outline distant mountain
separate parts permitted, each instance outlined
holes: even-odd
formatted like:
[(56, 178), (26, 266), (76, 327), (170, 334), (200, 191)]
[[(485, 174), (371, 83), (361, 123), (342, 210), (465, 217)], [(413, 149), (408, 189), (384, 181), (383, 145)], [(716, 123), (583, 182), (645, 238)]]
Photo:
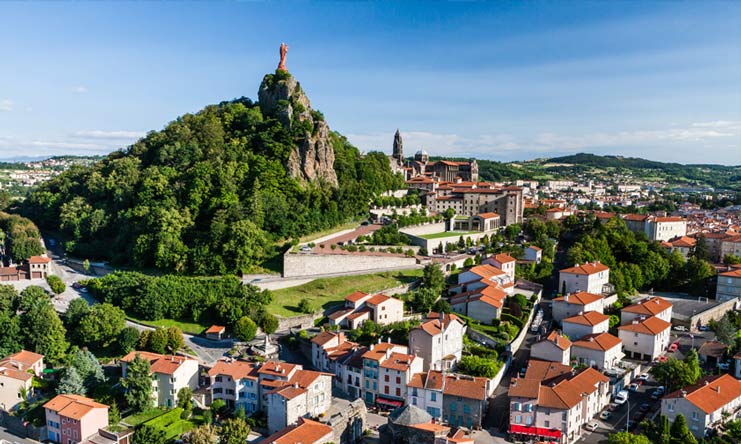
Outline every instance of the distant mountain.
[(688, 165), (676, 163), (668, 163), (648, 160), (640, 158), (606, 155), (602, 156), (588, 153), (580, 153), (578, 154), (547, 159), (546, 162), (551, 163), (564, 163), (595, 166), (600, 167), (631, 168), (662, 169), (661, 170), (695, 166), (698, 167), (707, 167), (721, 169), (731, 169), (735, 168), (716, 164), (690, 164)]

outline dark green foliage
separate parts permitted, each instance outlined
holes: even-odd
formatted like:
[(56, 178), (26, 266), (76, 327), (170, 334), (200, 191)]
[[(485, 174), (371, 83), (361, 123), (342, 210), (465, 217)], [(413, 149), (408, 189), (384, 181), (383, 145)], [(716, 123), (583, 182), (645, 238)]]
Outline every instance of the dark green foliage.
[(47, 283), (55, 294), (60, 294), (64, 292), (66, 288), (65, 284), (58, 276), (54, 275), (49, 275), (46, 279)]
[(124, 355), (135, 349), (139, 340), (139, 332), (136, 328), (132, 327), (126, 327), (119, 333), (118, 342), (118, 348), (120, 353)]
[(45, 252), (40, 240), (40, 235), (37, 227), (32, 221), (18, 215), (12, 215), (4, 212), (0, 212), (0, 230), (6, 238), (8, 250), (7, 252), (14, 262), (22, 262), (35, 255), (40, 255)]
[(403, 245), (409, 245), (410, 241), (407, 236), (399, 232), (398, 227), (395, 223), (390, 225), (386, 225), (372, 233), (369, 243), (373, 245), (384, 245), (388, 246)]
[(499, 371), (503, 363), (495, 359), (490, 359), (472, 355), (467, 355), (462, 357), (462, 358), (458, 364), (458, 371), (461, 373), (466, 374), (471, 376), (484, 377), (489, 379), (494, 378)]
[(15, 353), (21, 350), (23, 346), (22, 344), (23, 338), (21, 334), (20, 320), (16, 313), (20, 303), (20, 299), (18, 293), (12, 285), (0, 284), (0, 333), (0, 356), (4, 357), (10, 354)]
[(146, 424), (142, 424), (136, 431), (136, 432), (133, 436), (133, 444), (164, 444), (168, 441), (165, 432), (158, 427)]
[(269, 313), (265, 313), (263, 316), (261, 321), (259, 325), (263, 332), (267, 334), (271, 334), (275, 332), (279, 325), (279, 320), (273, 315)]
[(64, 370), (64, 374), (57, 385), (56, 392), (58, 394), (69, 394), (85, 396), (87, 392), (87, 389), (84, 384), (83, 379), (75, 367), (69, 367)]
[(22, 293), (21, 309), (23, 312), (20, 317), (21, 331), (25, 332), (24, 345), (28, 350), (45, 355), (45, 359), (52, 363), (58, 363), (64, 356), (69, 344), (66, 340), (66, 331), (57, 313), (54, 309), (47, 294), (38, 287), (28, 287)]
[(682, 414), (678, 414), (675, 419), (674, 423), (672, 425), (670, 430), (671, 442), (673, 444), (697, 444), (697, 441), (693, 434), (689, 431), (686, 420)]
[[(332, 227), (351, 219), (366, 216), (371, 199), (389, 189), (403, 186), (401, 178), (392, 174), (387, 158), (383, 153), (369, 153), (364, 156), (341, 135), (331, 134), (339, 188), (317, 183), (303, 184), (288, 175), (285, 167), (291, 152), (306, 134), (301, 122), (295, 121), (292, 129), (285, 128), (277, 119), (263, 115), (259, 106), (246, 97), (206, 107), (196, 114), (187, 114), (168, 124), (163, 130), (151, 132), (126, 150), (113, 153), (89, 167), (74, 167), (40, 186), (23, 203), (22, 213), (63, 232), (70, 240), (65, 244), (68, 251), (78, 256), (105, 259), (130, 266), (204, 275), (235, 273), (252, 270), (267, 258), (279, 253), (273, 246), (275, 242)], [(266, 81), (276, 81), (272, 74)]]
[(232, 418), (225, 421), (222, 425), (219, 432), (220, 440), (220, 444), (242, 444), (246, 442), (249, 436), (250, 431), (250, 427), (244, 419), (236, 418)]
[(313, 313), (317, 310), (316, 309), (308, 298), (303, 298), (299, 301), (298, 306), (298, 308), (301, 313), (305, 313), (308, 314)]
[(74, 331), (82, 320), (90, 311), (90, 306), (86, 300), (82, 298), (76, 298), (71, 301), (64, 315), (66, 325), (69, 330)]
[(264, 305), (272, 300), (272, 294), (250, 285), (243, 285), (239, 279), (233, 276), (202, 278), (198, 278), (169, 275), (154, 277), (132, 272), (116, 272), (92, 281), (89, 286), (92, 293), (99, 299), (120, 307), (140, 318), (147, 320), (172, 319), (211, 322), (232, 326), (243, 316), (250, 316), (254, 319), (261, 319)]
[[(142, 358), (137, 354), (134, 359), (128, 365), (126, 378), (121, 378), (121, 384), (126, 390), (125, 398), (130, 408), (135, 412), (143, 412), (152, 406), (152, 399), (151, 395), (153, 388), (150, 373), (150, 365), (149, 361)], [(138, 444), (146, 444), (144, 443), (138, 442)]]
[(255, 322), (250, 318), (245, 316), (239, 319), (239, 320), (233, 328), (234, 336), (242, 341), (251, 341), (255, 337), (257, 330), (257, 326)]
[(79, 344), (94, 344), (100, 347), (105, 348), (118, 339), (118, 336), (125, 326), (126, 319), (125, 314), (121, 309), (108, 303), (97, 304), (92, 306), (87, 314), (82, 317), (75, 332)]

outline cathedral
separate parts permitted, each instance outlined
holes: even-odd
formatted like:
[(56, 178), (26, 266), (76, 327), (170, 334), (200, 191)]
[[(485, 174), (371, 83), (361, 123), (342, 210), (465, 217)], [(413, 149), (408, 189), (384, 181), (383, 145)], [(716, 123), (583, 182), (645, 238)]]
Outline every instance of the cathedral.
[(403, 173), (406, 181), (418, 176), (424, 176), (440, 182), (452, 182), (458, 180), (466, 182), (477, 182), (479, 177), (478, 172), (478, 166), (475, 158), (468, 162), (442, 160), (433, 162), (429, 162), (429, 155), (425, 150), (420, 150), (415, 153), (413, 160), (405, 161), (403, 154), (403, 143), (401, 135), (397, 128), (394, 138), (392, 155), (389, 158), (392, 171)]

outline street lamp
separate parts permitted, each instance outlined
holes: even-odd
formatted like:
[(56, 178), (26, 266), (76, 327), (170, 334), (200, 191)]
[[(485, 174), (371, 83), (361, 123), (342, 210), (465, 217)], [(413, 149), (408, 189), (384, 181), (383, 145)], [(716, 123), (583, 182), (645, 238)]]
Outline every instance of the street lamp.
[(630, 433), (629, 432), (630, 412), (630, 404), (629, 400), (626, 399), (627, 407), (626, 426), (626, 432)]

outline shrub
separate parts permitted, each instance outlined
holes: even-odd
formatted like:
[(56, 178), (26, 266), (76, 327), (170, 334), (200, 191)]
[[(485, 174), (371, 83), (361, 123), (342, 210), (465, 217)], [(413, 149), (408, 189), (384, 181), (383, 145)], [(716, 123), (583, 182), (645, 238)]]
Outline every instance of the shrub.
[(298, 308), (300, 312), (309, 314), (315, 312), (315, 308), (314, 306), (308, 298), (302, 298), (298, 304)]
[(51, 289), (55, 294), (60, 294), (64, 292), (66, 288), (65, 284), (59, 276), (53, 275), (49, 275), (46, 279), (47, 283)]
[(234, 334), (239, 340), (244, 341), (251, 341), (255, 337), (257, 330), (257, 325), (250, 317), (244, 316), (238, 320), (234, 327)]

